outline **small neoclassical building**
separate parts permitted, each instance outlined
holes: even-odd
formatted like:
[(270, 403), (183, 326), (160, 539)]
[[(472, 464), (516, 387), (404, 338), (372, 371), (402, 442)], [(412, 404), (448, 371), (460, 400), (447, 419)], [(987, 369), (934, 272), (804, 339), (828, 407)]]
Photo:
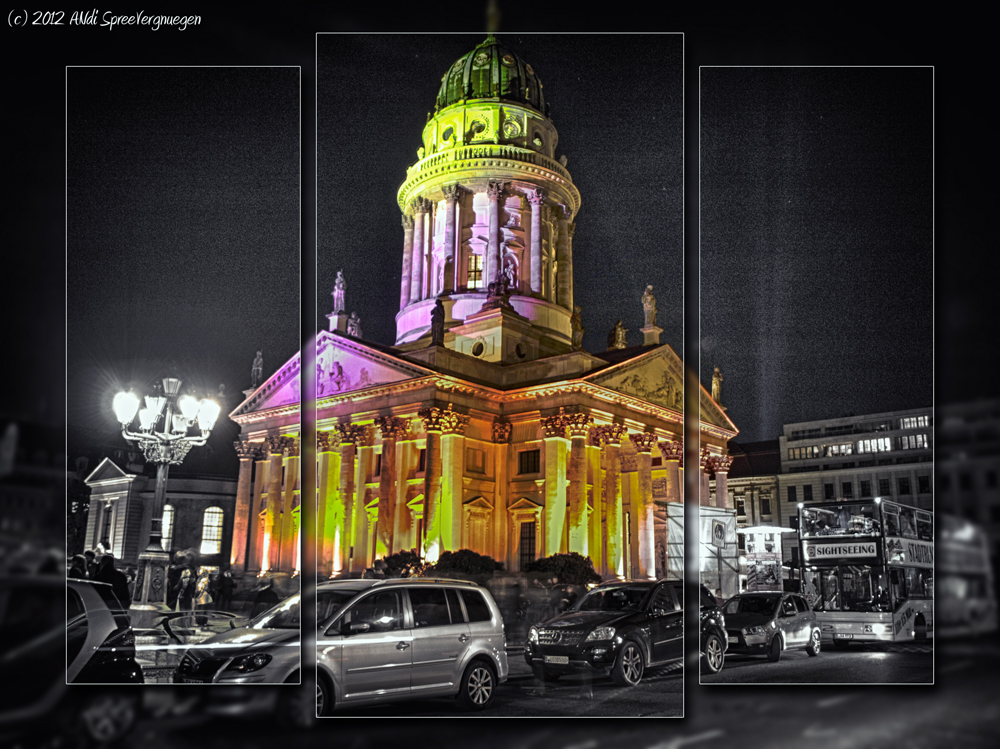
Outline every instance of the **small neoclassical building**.
[[(683, 369), (676, 352), (660, 341), (654, 298), (644, 302), (643, 345), (626, 347), (623, 330), (600, 354), (581, 350), (582, 329), (573, 291), (573, 234), (582, 199), (557, 151), (559, 137), (532, 66), (491, 36), (448, 68), (422, 136), (423, 146), (396, 194), (402, 220), (400, 284), (394, 346), (361, 340), (335, 291), (329, 329), (317, 334), (317, 555), (320, 577), (359, 572), (384, 555), (413, 548), (432, 561), (444, 551), (466, 548), (494, 557), (516, 572), (533, 558), (573, 551), (589, 557), (604, 577), (641, 578), (683, 574), (682, 532), (668, 532), (668, 506), (682, 507)], [(233, 561), (249, 572), (288, 566), (297, 534), (299, 357), (294, 357), (230, 415), (243, 428)], [(704, 425), (714, 455), (722, 455), (733, 426), (717, 408)]]

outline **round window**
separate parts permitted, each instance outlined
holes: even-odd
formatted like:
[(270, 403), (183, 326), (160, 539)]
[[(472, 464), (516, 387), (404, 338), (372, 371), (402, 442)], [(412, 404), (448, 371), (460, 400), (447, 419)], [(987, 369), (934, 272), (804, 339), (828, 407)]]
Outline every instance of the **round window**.
[(452, 126), (448, 126), (442, 133), (442, 138), (445, 142), (451, 140), (454, 134), (454, 129)]
[(472, 355), (475, 357), (481, 357), (485, 350), (485, 346), (482, 341), (477, 341), (474, 345), (472, 349)]
[(520, 342), (516, 344), (515, 351), (516, 356), (520, 359), (524, 359), (527, 355), (527, 348)]

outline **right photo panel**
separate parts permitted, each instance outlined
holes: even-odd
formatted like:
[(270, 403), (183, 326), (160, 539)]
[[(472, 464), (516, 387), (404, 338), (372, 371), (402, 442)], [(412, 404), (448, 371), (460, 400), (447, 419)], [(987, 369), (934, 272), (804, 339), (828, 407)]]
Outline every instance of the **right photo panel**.
[(933, 683), (934, 592), (933, 403), (933, 278), (934, 70), (930, 67), (714, 67), (700, 69), (700, 293), (701, 459), (699, 555), (702, 683)]

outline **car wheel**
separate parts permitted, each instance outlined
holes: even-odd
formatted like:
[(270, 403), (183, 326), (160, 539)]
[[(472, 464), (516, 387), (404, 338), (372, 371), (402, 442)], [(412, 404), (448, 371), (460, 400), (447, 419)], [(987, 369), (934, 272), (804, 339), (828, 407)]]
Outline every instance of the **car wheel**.
[(641, 650), (634, 642), (625, 641), (612, 669), (611, 674), (613, 681), (620, 686), (637, 686), (641, 680), (644, 669), (644, 662)]
[(333, 689), (322, 675), (317, 677), (316, 702), (316, 716), (321, 717), (332, 714), (334, 704)]
[(562, 674), (546, 671), (541, 665), (533, 664), (532, 667), (532, 673), (537, 680), (547, 682), (555, 682), (560, 678)]
[(780, 659), (782, 651), (782, 645), (780, 636), (776, 634), (772, 639), (771, 644), (769, 648), (767, 657), (769, 662), (778, 662)]
[(127, 735), (132, 729), (138, 717), (138, 696), (128, 694), (112, 693), (97, 696), (85, 701), (78, 715), (78, 720), (83, 733), (89, 742), (100, 745), (115, 743)]
[(812, 630), (809, 643), (805, 649), (809, 656), (815, 656), (819, 655), (821, 648), (821, 635), (819, 630), (815, 629)]
[(716, 634), (709, 634), (705, 640), (704, 649), (704, 660), (705, 668), (708, 673), (714, 674), (720, 672), (724, 666), (725, 653), (721, 639)]
[(460, 705), (466, 710), (482, 710), (488, 707), (494, 700), (497, 681), (495, 671), (492, 665), (482, 660), (474, 660), (466, 669), (461, 680), (458, 698)]

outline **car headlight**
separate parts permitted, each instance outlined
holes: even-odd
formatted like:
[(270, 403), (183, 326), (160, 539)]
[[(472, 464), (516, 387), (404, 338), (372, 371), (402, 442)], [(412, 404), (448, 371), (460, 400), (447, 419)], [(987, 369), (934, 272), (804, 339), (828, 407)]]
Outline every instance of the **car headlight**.
[(528, 635), (528, 642), (533, 644), (537, 644), (539, 640), (538, 630), (535, 626), (531, 626), (529, 630)]
[(765, 627), (761, 626), (752, 626), (745, 629), (744, 631), (746, 636), (759, 636), (766, 635), (766, 631)]
[(608, 640), (613, 638), (615, 634), (615, 628), (610, 626), (603, 626), (597, 628), (589, 633), (585, 639), (584, 642)]
[(265, 653), (256, 653), (243, 656), (237, 658), (227, 667), (226, 671), (236, 671), (240, 673), (248, 673), (263, 669), (272, 659), (272, 655)]

